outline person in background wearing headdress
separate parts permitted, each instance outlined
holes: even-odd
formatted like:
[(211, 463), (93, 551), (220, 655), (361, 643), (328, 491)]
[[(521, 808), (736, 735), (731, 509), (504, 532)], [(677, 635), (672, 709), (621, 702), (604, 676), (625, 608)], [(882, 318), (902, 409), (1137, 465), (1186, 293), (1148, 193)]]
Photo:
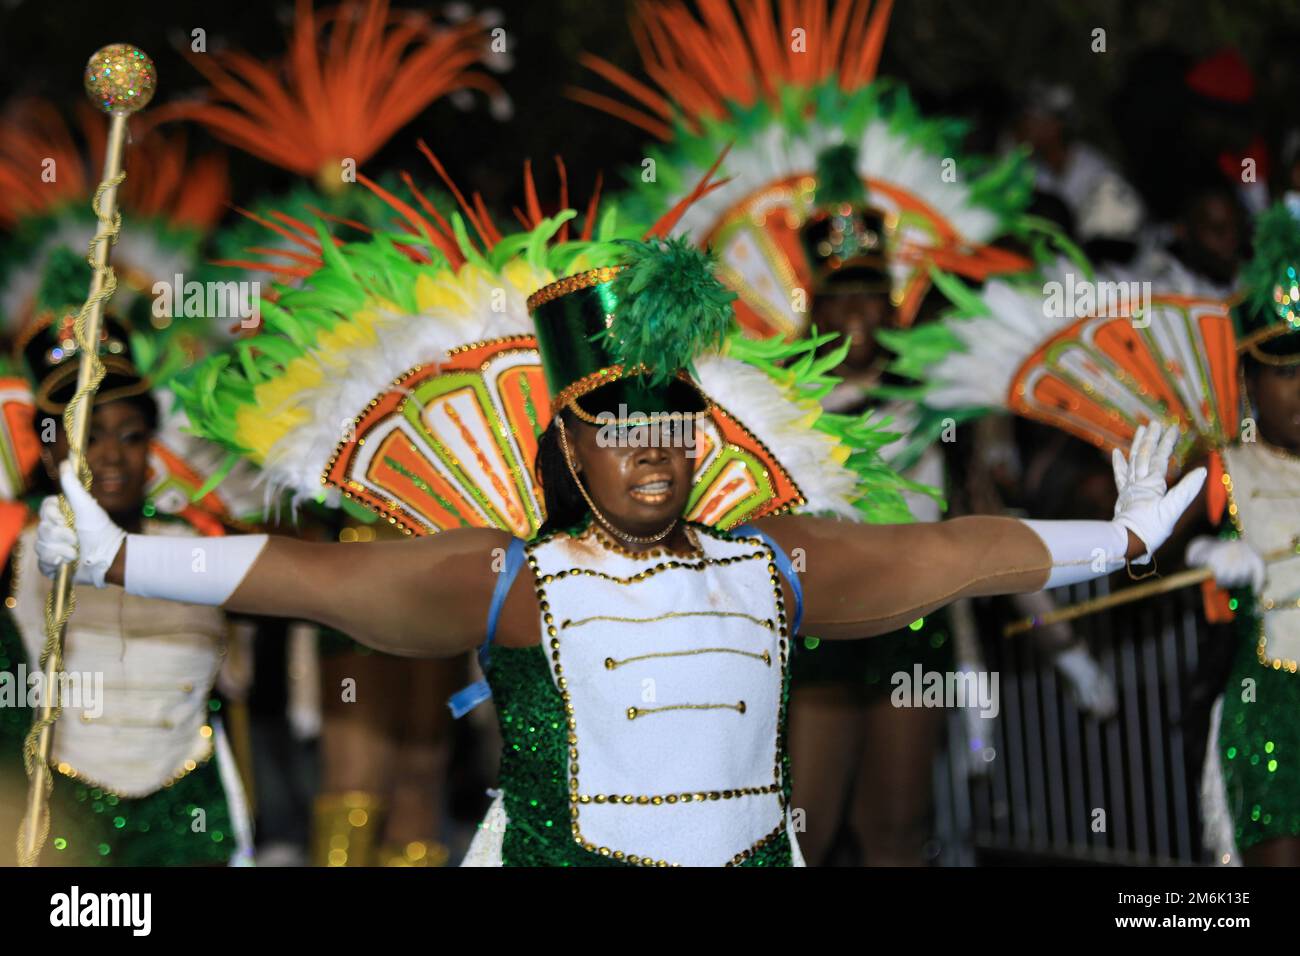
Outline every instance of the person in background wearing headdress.
[(1275, 205), (1260, 217), (1254, 237), (1254, 254), (1243, 273), (1244, 298), (1235, 308), (1244, 392), (1248, 406), (1239, 440), (1223, 450), (1225, 502), (1220, 538), (1198, 537), (1187, 546), (1187, 564), (1211, 569), (1218, 585), (1232, 592), (1206, 595), (1210, 620), (1230, 621), (1237, 650), (1227, 682), (1212, 714), (1202, 794), (1205, 841), (1221, 864), (1300, 866), (1300, 574), (1300, 557), (1265, 563), (1264, 555), (1296, 545), (1300, 530), (1300, 314), (1300, 223), (1284, 205)]
[[(795, 769), (794, 804), (807, 812), (801, 847), (811, 865), (915, 866), (924, 863), (930, 828), (932, 763), (942, 735), (944, 709), (897, 707), (891, 702), (894, 675), (920, 664), (924, 672), (952, 669), (952, 648), (945, 614), (937, 614), (870, 641), (820, 641), (812, 633), (795, 643), (791, 705), (791, 760)], [(840, 349), (844, 357), (834, 372), (844, 379), (822, 402), (828, 411), (857, 415), (879, 403), (870, 392), (884, 381), (888, 353), (877, 340), (877, 333), (896, 324), (885, 215), (873, 206), (855, 169), (857, 148), (847, 143), (824, 149), (818, 156), (814, 208), (801, 229), (802, 244), (813, 269), (811, 327), (841, 337), (827, 349)], [(941, 490), (945, 480), (942, 452), (932, 443), (904, 476), (922, 485)], [(939, 521), (942, 509), (934, 494), (906, 493), (909, 509), (919, 521)], [(892, 425), (906, 429), (906, 405), (898, 402), (881, 417), (903, 416)]]
[[(63, 657), (62, 714), (54, 726), (51, 765), (50, 832), (44, 861), (57, 865), (92, 866), (220, 865), (251, 860), (251, 824), (242, 785), (221, 720), (222, 703), (214, 689), (226, 653), (226, 616), (216, 608), (163, 602), (81, 585), (74, 588), (75, 608), (67, 628)], [(68, 449), (61, 414), (75, 390), (80, 356), (72, 332), (76, 306), (44, 308), (18, 339), (16, 349), (31, 373), (42, 475), (32, 499), (2, 504), (0, 547), (5, 559), (6, 609), (0, 621), (0, 668), (12, 674), (39, 672), (46, 638), (45, 607), (51, 584), (37, 569), (34, 541), (39, 496), (50, 493)], [(93, 499), (120, 526), (151, 537), (194, 533), (196, 528), (158, 513), (146, 496), (152, 441), (160, 415), (149, 381), (133, 364), (127, 329), (113, 316), (105, 316), (99, 351), (106, 370), (93, 406), (85, 456), (94, 476)], [(23, 743), (42, 698), (28, 697), (0, 711), (0, 744), (9, 767), (21, 764)], [(196, 539), (189, 561), (203, 563), (206, 539)], [(46, 516), (61, 521), (54, 498), (45, 499)], [(206, 533), (222, 534), (216, 523), (203, 525)]]

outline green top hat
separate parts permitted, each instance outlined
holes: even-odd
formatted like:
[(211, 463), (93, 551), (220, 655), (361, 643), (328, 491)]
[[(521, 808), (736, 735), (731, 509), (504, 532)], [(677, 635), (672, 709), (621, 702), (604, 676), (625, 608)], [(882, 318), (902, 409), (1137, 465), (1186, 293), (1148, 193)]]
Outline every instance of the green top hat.
[(892, 285), (889, 271), (885, 221), (882, 213), (870, 205), (867, 190), (857, 171), (858, 147), (845, 143), (827, 148), (818, 154), (816, 166), (815, 208), (801, 229), (801, 239), (812, 270), (815, 292), (841, 292), (890, 293)]
[[(66, 248), (56, 248), (49, 257), (36, 298), (36, 313), (15, 338), (13, 348), (14, 358), (25, 365), (34, 387), (36, 405), (43, 412), (60, 415), (75, 392), (79, 369), (80, 350), (74, 334), (74, 325), (85, 295), (87, 266), (83, 257)], [(97, 405), (148, 392), (152, 384), (138, 370), (132, 358), (128, 328), (116, 318), (107, 314), (102, 317), (99, 344), (100, 357), (106, 371), (95, 397)]]
[(719, 347), (732, 322), (731, 302), (735, 297), (714, 275), (712, 256), (679, 237), (638, 242), (620, 239), (618, 263), (572, 275), (546, 286), (529, 297), (528, 308), (533, 317), (541, 359), (555, 411), (568, 408), (584, 420), (595, 422), (631, 422), (707, 414), (710, 403), (689, 375), (692, 359), (706, 349)]
[(1238, 350), (1270, 365), (1300, 365), (1300, 223), (1285, 205), (1276, 204), (1259, 216), (1253, 240), (1253, 256), (1240, 276), (1245, 296), (1234, 310), (1238, 328)]

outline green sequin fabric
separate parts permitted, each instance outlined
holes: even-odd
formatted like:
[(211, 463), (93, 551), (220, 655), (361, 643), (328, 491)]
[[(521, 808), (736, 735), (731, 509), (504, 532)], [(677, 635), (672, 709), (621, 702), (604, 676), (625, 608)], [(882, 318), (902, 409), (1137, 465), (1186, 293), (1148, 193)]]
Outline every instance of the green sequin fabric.
[(1219, 739), (1224, 782), (1238, 850), (1242, 851), (1272, 838), (1300, 837), (1300, 676), (1260, 665), (1257, 655), (1258, 625), (1250, 592), (1233, 592), (1239, 603), (1236, 619), (1239, 636), (1239, 647), (1225, 691)]
[(235, 836), (215, 757), (175, 783), (145, 797), (132, 800), (57, 774), (51, 799), (51, 829), (42, 860), (45, 865), (89, 866), (174, 866), (227, 864), (235, 849)]
[[(486, 674), (496, 706), (503, 744), (500, 777), (508, 823), (503, 839), (502, 864), (508, 866), (573, 866), (620, 867), (633, 865), (585, 849), (573, 839), (570, 829), (570, 808), (568, 788), (566, 726), (562, 697), (555, 688), (544, 649), (540, 644), (522, 649), (492, 645)], [(784, 832), (738, 865), (749, 867), (791, 867), (792, 851), (788, 835)], [(780, 728), (786, 806), (790, 805), (789, 764), (785, 743), (786, 726)], [(788, 675), (782, 693), (788, 698), (789, 682)]]

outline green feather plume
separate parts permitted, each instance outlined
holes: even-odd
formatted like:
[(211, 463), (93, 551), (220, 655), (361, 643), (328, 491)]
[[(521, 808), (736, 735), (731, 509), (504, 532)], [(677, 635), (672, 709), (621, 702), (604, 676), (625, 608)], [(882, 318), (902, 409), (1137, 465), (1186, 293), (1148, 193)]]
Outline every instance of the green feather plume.
[(857, 171), (858, 148), (849, 142), (827, 148), (818, 154), (816, 162), (816, 184), (815, 201), (821, 207), (846, 203), (857, 206), (864, 204), (867, 200), (866, 190)]
[[(1276, 204), (1258, 217), (1254, 234), (1252, 258), (1242, 271), (1241, 280), (1247, 296), (1245, 304), (1249, 312), (1264, 317), (1270, 325), (1282, 319), (1274, 295), (1275, 288), (1280, 285), (1288, 291), (1297, 285), (1300, 271), (1300, 223), (1285, 205)], [(1297, 308), (1293, 301), (1291, 307), (1293, 314)]]
[(66, 246), (58, 246), (51, 250), (45, 263), (36, 298), (36, 305), (38, 312), (47, 309), (62, 310), (83, 302), (87, 297), (91, 272), (85, 256)]
[(697, 354), (719, 347), (732, 324), (734, 294), (716, 278), (712, 254), (693, 246), (685, 236), (639, 242), (622, 239), (624, 267), (611, 283), (619, 305), (614, 325), (599, 333), (617, 362), (627, 368), (644, 366), (652, 383), (661, 385), (671, 380), (680, 369), (688, 367)]

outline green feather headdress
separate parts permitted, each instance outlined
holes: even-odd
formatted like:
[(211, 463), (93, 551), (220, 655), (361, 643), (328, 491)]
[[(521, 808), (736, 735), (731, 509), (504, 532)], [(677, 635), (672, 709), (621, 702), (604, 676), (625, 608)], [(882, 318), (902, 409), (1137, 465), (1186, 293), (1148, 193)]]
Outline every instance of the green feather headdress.
[(712, 254), (690, 244), (684, 236), (665, 239), (619, 243), (626, 251), (622, 266), (612, 283), (613, 296), (621, 303), (615, 323), (599, 333), (616, 362), (626, 368), (643, 367), (653, 384), (661, 384), (670, 380), (702, 351), (718, 349), (733, 320), (732, 301), (737, 297), (716, 278)]
[(1300, 310), (1300, 222), (1285, 205), (1276, 204), (1259, 217), (1253, 239), (1253, 256), (1240, 275), (1245, 297), (1235, 310), (1239, 334), (1239, 348), (1268, 363), (1300, 361)]

